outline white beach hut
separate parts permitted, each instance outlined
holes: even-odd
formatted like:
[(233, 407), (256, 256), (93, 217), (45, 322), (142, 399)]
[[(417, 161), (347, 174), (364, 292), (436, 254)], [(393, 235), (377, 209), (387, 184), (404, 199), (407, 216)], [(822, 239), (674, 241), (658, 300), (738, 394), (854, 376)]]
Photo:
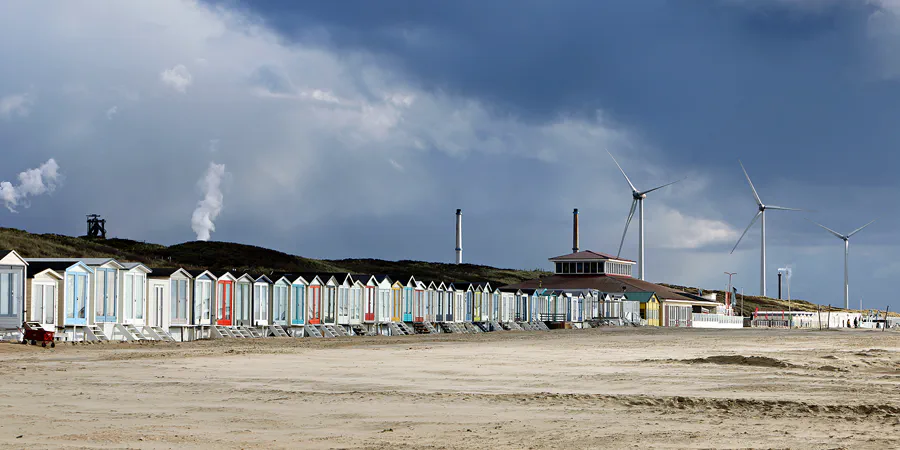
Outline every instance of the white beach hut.
[(49, 331), (56, 331), (56, 327), (59, 322), (59, 299), (60, 285), (64, 278), (64, 274), (49, 268), (41, 268), (37, 271), (33, 268), (27, 272), (27, 281), (25, 295), (26, 301), (30, 302), (30, 306), (25, 306), (25, 320), (39, 323), (41, 327)]
[(156, 339), (183, 341), (192, 340), (194, 328), (191, 324), (191, 309), (193, 294), (191, 273), (182, 268), (151, 268), (152, 272), (148, 276), (148, 283), (147, 312), (145, 320), (145, 334), (156, 334)]

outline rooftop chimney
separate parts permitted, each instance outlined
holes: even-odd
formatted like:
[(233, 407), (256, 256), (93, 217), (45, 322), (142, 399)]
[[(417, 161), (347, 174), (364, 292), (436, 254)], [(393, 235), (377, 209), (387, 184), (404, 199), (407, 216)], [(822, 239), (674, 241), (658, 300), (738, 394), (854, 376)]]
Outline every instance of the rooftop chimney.
[(573, 212), (573, 253), (578, 253), (580, 245), (579, 244), (580, 237), (579, 234), (579, 215), (577, 207)]
[(456, 264), (462, 264), (462, 218), (461, 209), (456, 209), (456, 249), (455, 247), (456, 254)]

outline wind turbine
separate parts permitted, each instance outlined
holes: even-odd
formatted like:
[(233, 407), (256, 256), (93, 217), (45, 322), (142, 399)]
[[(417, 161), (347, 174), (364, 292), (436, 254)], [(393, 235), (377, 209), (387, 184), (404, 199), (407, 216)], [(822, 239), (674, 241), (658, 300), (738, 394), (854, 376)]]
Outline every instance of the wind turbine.
[(674, 181), (645, 191), (639, 191), (632, 183), (627, 175), (612, 154), (608, 151), (612, 159), (623, 175), (631, 188), (633, 200), (617, 255), (618, 258), (621, 253), (625, 238), (627, 234), (628, 228), (633, 217), (636, 209), (638, 209), (639, 230), (638, 267), (638, 279), (645, 280), (644, 259), (644, 224), (643, 211), (644, 213), (643, 201), (649, 193), (683, 180), (683, 179)]
[(875, 219), (868, 223), (846, 235), (843, 235), (821, 224), (810, 220), (813, 223), (824, 229), (836, 237), (843, 240), (845, 249), (844, 286), (844, 297), (845, 309), (849, 309), (849, 238), (863, 229), (875, 222)]
[(761, 263), (760, 286), (760, 295), (766, 297), (766, 241), (765, 214), (766, 210), (803, 211), (800, 209), (783, 207), (771, 205), (765, 205), (761, 200), (740, 159), (739, 162), (751, 189), (758, 207), (758, 212), (744, 231), (738, 240), (731, 252), (732, 254), (745, 235), (758, 219), (762, 218), (761, 227)]

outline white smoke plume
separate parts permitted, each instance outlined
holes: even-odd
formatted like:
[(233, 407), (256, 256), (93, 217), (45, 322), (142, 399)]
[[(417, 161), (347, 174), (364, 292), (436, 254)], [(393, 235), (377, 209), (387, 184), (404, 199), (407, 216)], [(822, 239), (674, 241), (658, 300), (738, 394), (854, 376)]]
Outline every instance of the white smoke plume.
[(52, 158), (39, 167), (21, 172), (18, 176), (19, 184), (15, 185), (8, 181), (4, 181), (0, 182), (0, 198), (4, 203), (5, 207), (12, 212), (16, 212), (16, 208), (21, 203), (24, 207), (28, 207), (27, 197), (32, 196), (36, 196), (54, 191), (61, 180), (61, 176), (59, 172), (59, 167), (55, 160)]
[(222, 180), (225, 175), (225, 165), (211, 162), (204, 176), (199, 180), (198, 184), (204, 193), (204, 198), (198, 204), (192, 215), (192, 229), (196, 233), (198, 241), (209, 241), (211, 232), (215, 231), (214, 221), (220, 213), (223, 207), (223, 195), (221, 191), (221, 186)]

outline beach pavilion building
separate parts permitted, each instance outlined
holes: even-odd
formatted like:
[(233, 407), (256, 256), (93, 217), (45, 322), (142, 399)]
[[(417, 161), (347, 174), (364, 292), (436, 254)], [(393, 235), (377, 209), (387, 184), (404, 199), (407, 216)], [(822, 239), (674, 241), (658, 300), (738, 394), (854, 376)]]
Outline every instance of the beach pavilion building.
[[(582, 290), (619, 297), (628, 298), (630, 293), (637, 298), (647, 297), (647, 293), (652, 293), (659, 304), (659, 317), (652, 321), (659, 320), (659, 326), (690, 327), (696, 314), (714, 314), (720, 303), (631, 277), (635, 262), (606, 254), (585, 250), (548, 259), (555, 266), (553, 275), (506, 286), (504, 290), (534, 290), (536, 296), (545, 295), (551, 302), (561, 294)], [(565, 327), (567, 322), (579, 314), (564, 314), (554, 308), (554, 314), (547, 315), (547, 322), (558, 327)], [(618, 318), (593, 317), (593, 320), (614, 319), (622, 319)]]

